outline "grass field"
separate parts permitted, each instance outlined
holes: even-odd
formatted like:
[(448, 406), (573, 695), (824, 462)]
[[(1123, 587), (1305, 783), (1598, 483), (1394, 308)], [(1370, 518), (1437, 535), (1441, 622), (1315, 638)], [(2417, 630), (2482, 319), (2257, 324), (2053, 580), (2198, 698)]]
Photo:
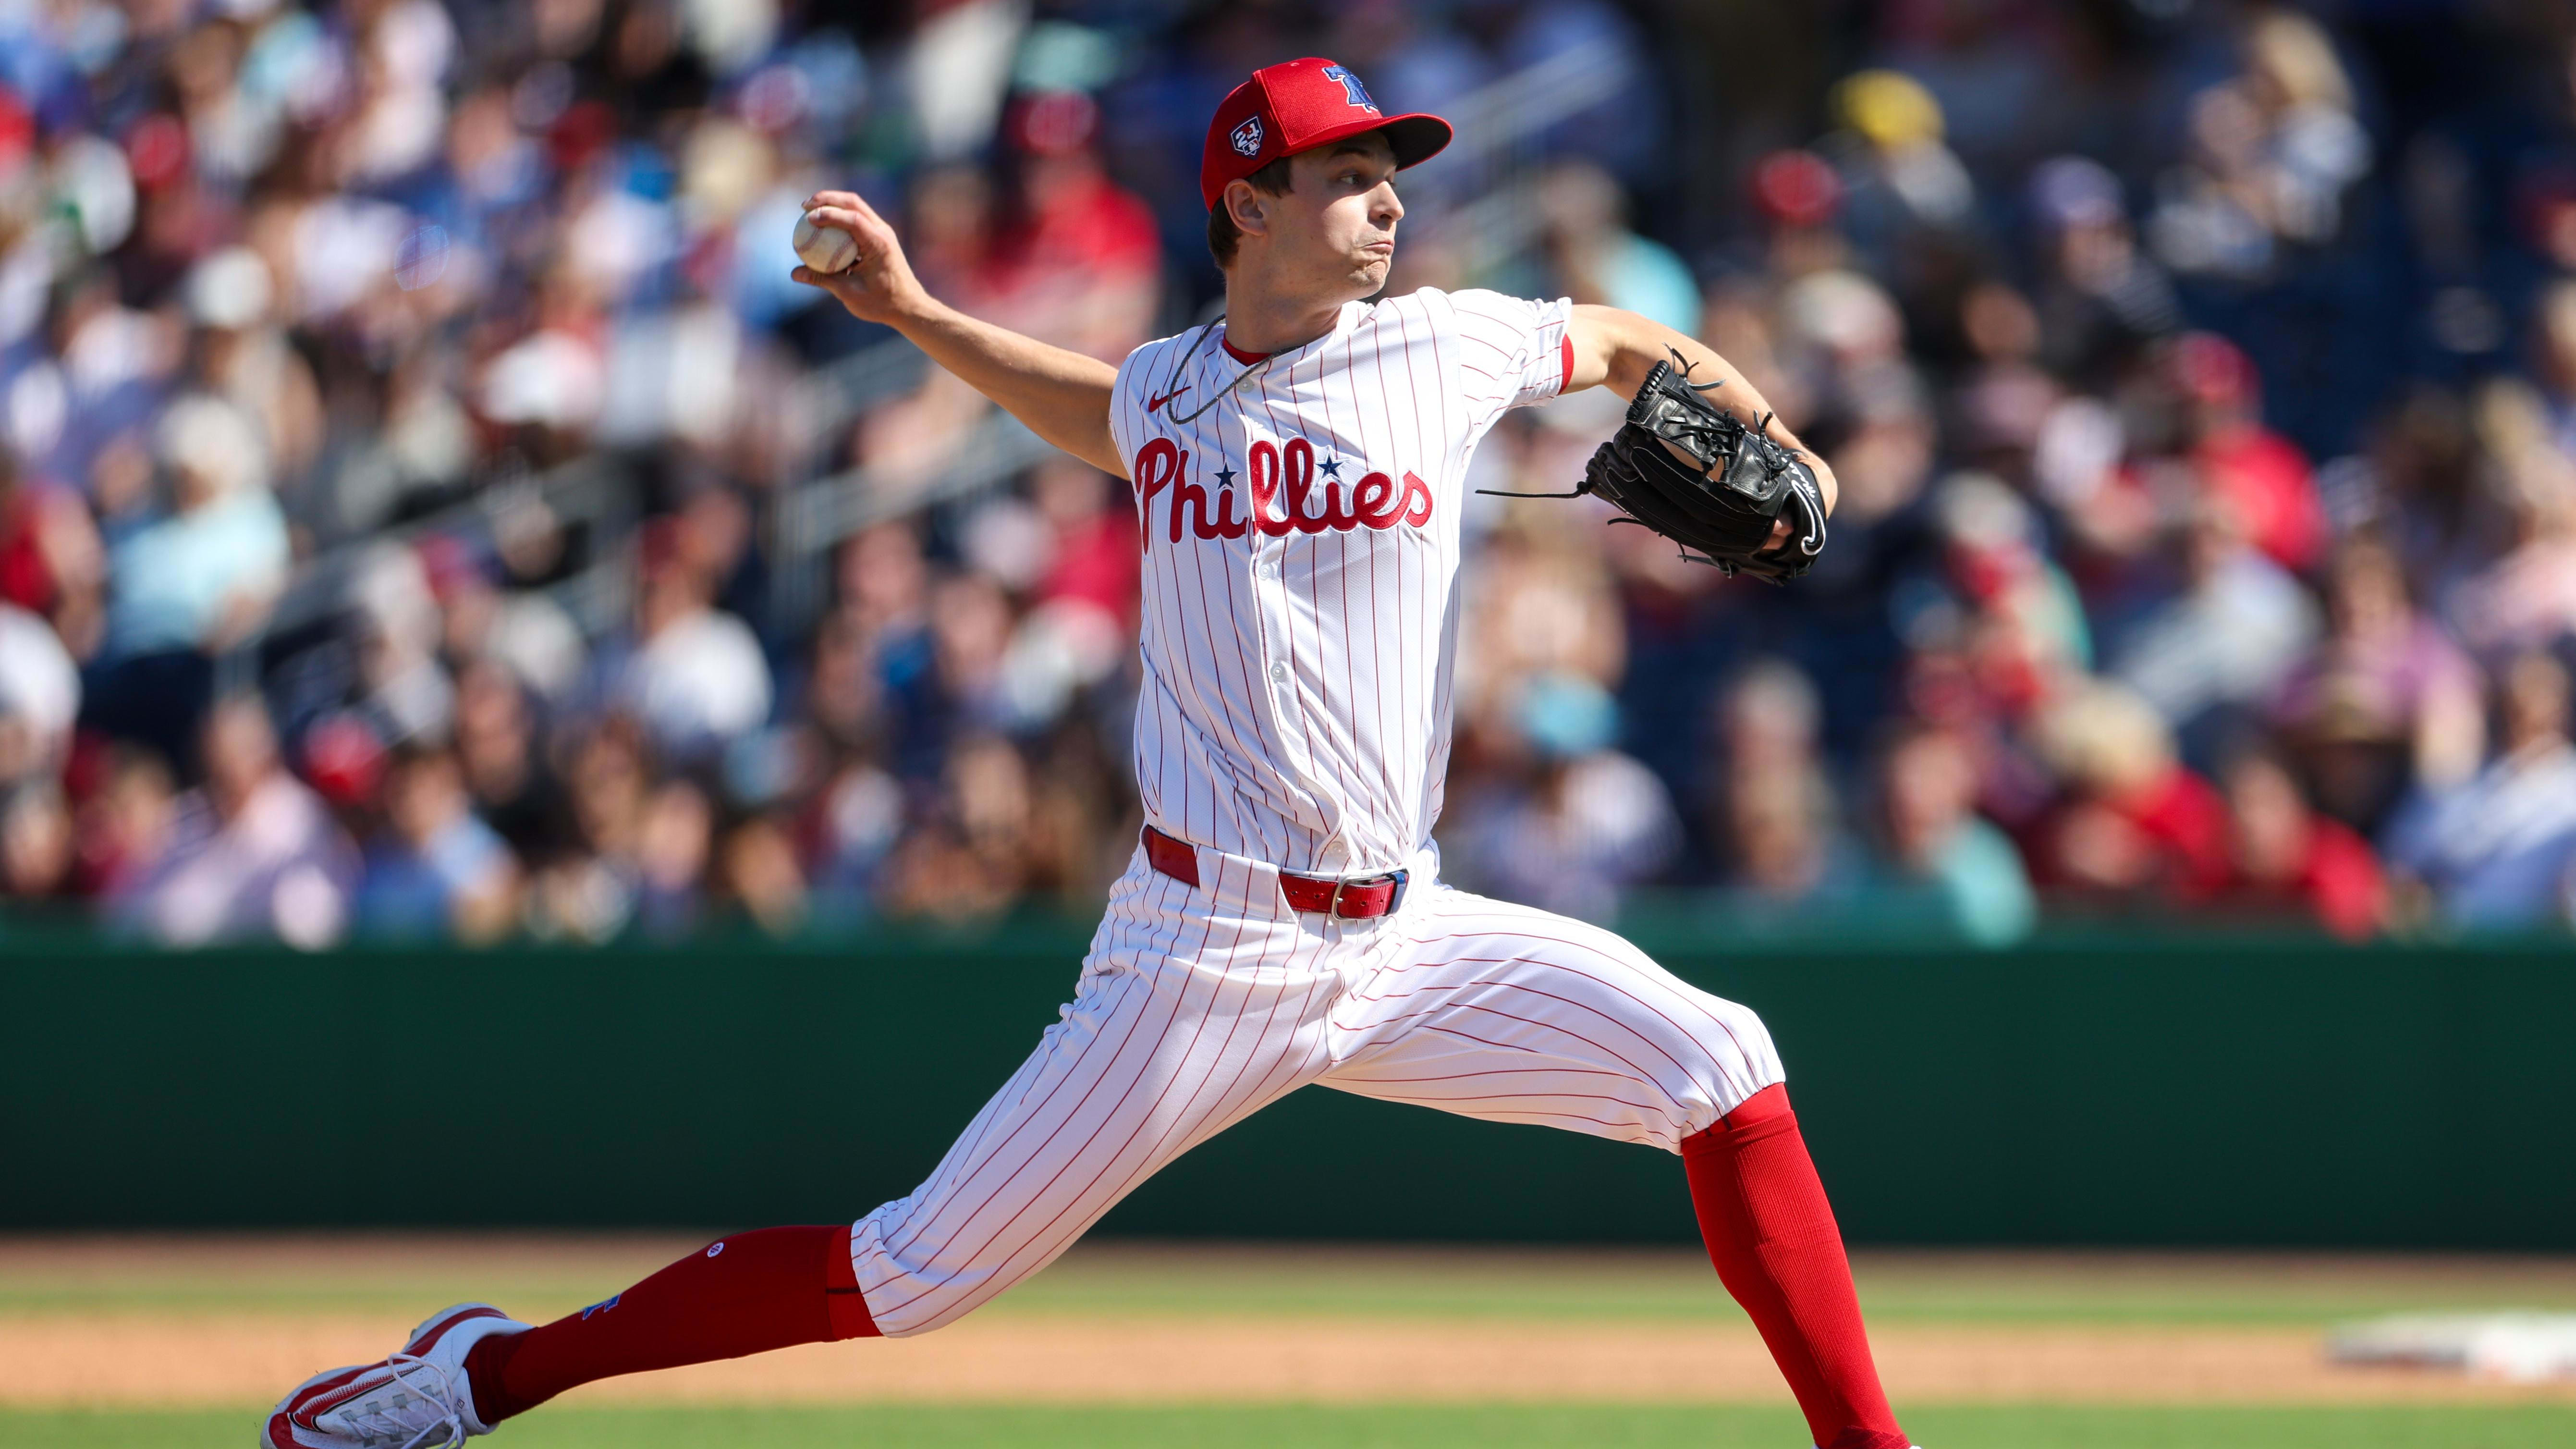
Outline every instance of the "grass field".
[[(508, 1429), (504, 1449), (1113, 1449), (1563, 1449), (1805, 1445), (1806, 1437), (1755, 1337), (1692, 1253), (1126, 1247), (1086, 1248), (959, 1328), (903, 1343), (825, 1346), (595, 1386)], [(2512, 1306), (2576, 1310), (2576, 1261), (2011, 1253), (1860, 1255), (1856, 1265), (1883, 1366), (1908, 1427), (1931, 1449), (2481, 1449), (2576, 1445), (2576, 1386), (2512, 1387), (2324, 1363), (2321, 1336), (2332, 1323), (2384, 1312)], [(0, 1239), (0, 1449), (188, 1449), (249, 1444), (264, 1401), (313, 1369), (374, 1353), (429, 1307), (484, 1296), (533, 1318), (570, 1310), (687, 1249), (689, 1239), (635, 1238)]]
[[(1713, 1446), (1786, 1446), (1804, 1443), (1803, 1426), (1789, 1409), (1730, 1405), (1647, 1405), (1494, 1407), (1231, 1405), (1114, 1408), (891, 1405), (824, 1409), (773, 1408), (574, 1409), (514, 1424), (501, 1442), (512, 1449), (962, 1449), (1026, 1446), (1030, 1449), (1709, 1449)], [(2330, 1408), (1997, 1406), (1947, 1405), (1908, 1413), (1908, 1428), (1937, 1449), (2532, 1449), (2576, 1443), (2576, 1412), (2563, 1407)], [(239, 1449), (250, 1443), (258, 1410), (0, 1412), (0, 1443), (18, 1449)]]

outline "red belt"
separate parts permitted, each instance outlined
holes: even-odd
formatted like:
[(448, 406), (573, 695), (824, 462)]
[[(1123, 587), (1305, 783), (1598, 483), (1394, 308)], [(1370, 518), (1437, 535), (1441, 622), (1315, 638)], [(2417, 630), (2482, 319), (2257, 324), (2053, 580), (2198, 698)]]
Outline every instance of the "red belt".
[[(1282, 895), (1295, 911), (1327, 914), (1350, 919), (1368, 919), (1391, 913), (1400, 901), (1409, 875), (1402, 870), (1363, 879), (1314, 878), (1281, 871), (1277, 876)], [(1143, 829), (1142, 843), (1150, 865), (1160, 873), (1195, 888), (1200, 884), (1195, 847), (1148, 826)]]

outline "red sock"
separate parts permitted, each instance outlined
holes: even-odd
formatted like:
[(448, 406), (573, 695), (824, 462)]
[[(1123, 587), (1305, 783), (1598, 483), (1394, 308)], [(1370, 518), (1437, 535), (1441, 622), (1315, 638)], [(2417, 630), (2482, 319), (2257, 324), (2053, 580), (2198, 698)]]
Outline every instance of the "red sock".
[(1686, 1172), (1703, 1236), (1721, 1281), (1751, 1316), (1792, 1389), (1820, 1449), (1909, 1449), (1876, 1375), (1839, 1231), (1781, 1085), (1757, 1093), (1715, 1126), (1682, 1143)]
[(752, 1354), (804, 1343), (877, 1335), (877, 1331), (854, 1278), (848, 1225), (779, 1227), (733, 1235), (670, 1265), (616, 1296), (549, 1324), (521, 1333), (487, 1338), (469, 1351), (466, 1367), (477, 1414), (489, 1426), (581, 1384), (607, 1377)]

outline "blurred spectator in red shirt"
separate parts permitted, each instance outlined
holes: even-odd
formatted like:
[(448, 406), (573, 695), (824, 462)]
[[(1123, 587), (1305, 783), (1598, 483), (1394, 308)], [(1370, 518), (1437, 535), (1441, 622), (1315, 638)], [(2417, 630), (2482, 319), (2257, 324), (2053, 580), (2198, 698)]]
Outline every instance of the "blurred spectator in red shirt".
[[(1134, 511), (1122, 505), (1126, 485), (1073, 458), (1054, 458), (1040, 465), (1031, 477), (1036, 509), (1054, 529), (1053, 552), (1034, 592), (1041, 602), (1073, 602), (1087, 605), (1116, 621), (1122, 631), (1133, 631), (1138, 615), (1141, 557)], [(1113, 502), (1113, 487), (1121, 499)]]
[(1948, 722), (2024, 720), (2092, 665), (2090, 627), (2073, 585), (2046, 552), (2038, 521), (2022, 496), (1988, 473), (1962, 472), (1944, 481), (1935, 498), (1933, 522), (1942, 546), (1938, 576), (1897, 595), (1897, 624), (1910, 649), (1907, 692), (1916, 713)]
[(2241, 756), (2225, 773), (2232, 870), (2216, 903), (2257, 913), (2306, 915), (2334, 934), (2348, 940), (2368, 939), (2380, 926), (2387, 894), (2379, 865), (2368, 844), (2350, 828), (2310, 809), (2295, 780), (2280, 759), (2260, 751)]
[(2178, 762), (2171, 733), (2151, 705), (2124, 687), (2092, 681), (2071, 693), (2041, 716), (2037, 729), (2037, 748), (2064, 785), (2060, 803), (2038, 826), (2029, 859), (2042, 884), (2057, 890), (2136, 899), (2204, 900), (2230, 877), (2227, 807), (2213, 786)]
[(0, 602), (47, 618), (76, 655), (85, 656), (96, 648), (103, 623), (104, 548), (89, 510), (75, 493), (22, 477), (12, 449), (0, 443)]
[(1013, 147), (1013, 183), (1001, 192), (994, 234), (975, 282), (999, 320), (1047, 341), (1114, 362), (1147, 338), (1159, 294), (1160, 241), (1151, 208), (1109, 178), (1095, 147), (1099, 129), (1098, 103), (1080, 92), (1047, 92), (1018, 100), (1005, 126)]
[(2329, 537), (2328, 524), (2307, 459), (2292, 442), (2262, 425), (2260, 415), (2260, 380), (2250, 359), (2235, 345), (2213, 334), (2191, 333), (2177, 340), (2167, 357), (2168, 376), (2182, 408), (2184, 431), (2205, 495), (2225, 502), (2242, 522), (2249, 541), (2288, 570), (2304, 571), (2319, 560)]

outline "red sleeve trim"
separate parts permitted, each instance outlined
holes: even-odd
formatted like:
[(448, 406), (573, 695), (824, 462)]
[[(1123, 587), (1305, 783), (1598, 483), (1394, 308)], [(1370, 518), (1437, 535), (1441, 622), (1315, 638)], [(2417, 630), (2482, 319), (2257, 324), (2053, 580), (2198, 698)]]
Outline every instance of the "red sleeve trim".
[(1570, 385), (1574, 362), (1574, 357), (1569, 330), (1560, 334), (1560, 353), (1561, 369), (1560, 392), (1566, 390)]

